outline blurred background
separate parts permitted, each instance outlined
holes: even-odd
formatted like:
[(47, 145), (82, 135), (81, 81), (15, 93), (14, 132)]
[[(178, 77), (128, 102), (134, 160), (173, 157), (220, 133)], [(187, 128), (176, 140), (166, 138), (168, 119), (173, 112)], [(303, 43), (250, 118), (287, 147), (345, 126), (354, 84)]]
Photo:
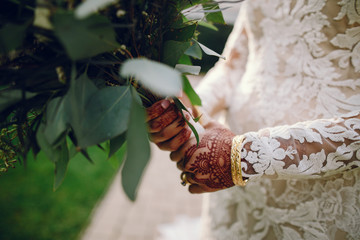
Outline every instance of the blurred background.
[[(143, 177), (138, 193), (138, 199), (134, 202), (129, 201), (122, 190), (118, 171), (106, 160), (107, 156), (102, 150), (97, 147), (90, 148), (89, 153), (96, 163), (90, 164), (80, 153), (70, 162), (64, 182), (58, 190), (53, 191), (54, 168), (52, 163), (40, 154), (37, 160), (29, 159), (25, 166), (19, 166), (0, 176), (0, 240), (17, 240), (30, 239), (43, 240), (48, 239), (57, 240), (70, 239), (93, 240), (97, 239), (106, 240), (169, 240), (181, 236), (185, 239), (196, 239), (196, 233), (182, 230), (188, 225), (195, 226), (199, 225), (201, 210), (202, 195), (191, 195), (180, 183), (180, 172), (176, 169), (176, 164), (170, 161), (169, 153), (160, 151), (152, 144), (152, 157)], [(198, 41), (221, 54), (227, 38), (231, 31), (241, 3), (222, 3), (221, 8), (231, 7), (223, 11), (227, 25), (218, 25), (218, 31), (200, 28), (201, 34)], [(202, 74), (206, 73), (215, 63), (219, 59), (204, 55), (201, 61), (194, 61), (193, 64), (202, 66)], [(202, 76), (191, 79), (193, 85), (197, 85)]]

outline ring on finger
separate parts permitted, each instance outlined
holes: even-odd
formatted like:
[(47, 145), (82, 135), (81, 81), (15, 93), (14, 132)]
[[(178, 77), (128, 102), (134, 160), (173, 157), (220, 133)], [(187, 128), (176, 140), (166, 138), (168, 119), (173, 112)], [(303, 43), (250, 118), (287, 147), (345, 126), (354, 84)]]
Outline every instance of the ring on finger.
[(184, 186), (186, 186), (188, 183), (190, 186), (190, 183), (187, 178), (187, 176), (185, 172), (182, 172), (180, 176), (181, 180), (182, 180), (181, 184)]

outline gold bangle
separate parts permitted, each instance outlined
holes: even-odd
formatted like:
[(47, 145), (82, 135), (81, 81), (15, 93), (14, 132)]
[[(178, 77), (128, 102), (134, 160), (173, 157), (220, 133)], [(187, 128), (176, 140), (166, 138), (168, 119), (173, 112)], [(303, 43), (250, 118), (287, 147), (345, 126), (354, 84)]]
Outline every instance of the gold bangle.
[(242, 176), (241, 161), (241, 151), (243, 142), (245, 138), (244, 134), (239, 136), (236, 136), (233, 138), (231, 152), (231, 164), (232, 178), (235, 185), (244, 186), (247, 184), (248, 180), (244, 180)]

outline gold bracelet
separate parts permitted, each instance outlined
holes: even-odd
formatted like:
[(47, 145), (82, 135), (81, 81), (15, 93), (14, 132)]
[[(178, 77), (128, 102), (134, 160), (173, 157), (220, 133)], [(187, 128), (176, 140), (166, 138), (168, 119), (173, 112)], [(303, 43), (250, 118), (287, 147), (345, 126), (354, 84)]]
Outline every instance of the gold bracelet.
[(234, 136), (232, 143), (231, 154), (231, 164), (232, 178), (235, 185), (244, 186), (247, 184), (248, 180), (244, 180), (242, 176), (241, 161), (241, 154), (242, 144), (244, 140), (245, 136), (244, 135)]

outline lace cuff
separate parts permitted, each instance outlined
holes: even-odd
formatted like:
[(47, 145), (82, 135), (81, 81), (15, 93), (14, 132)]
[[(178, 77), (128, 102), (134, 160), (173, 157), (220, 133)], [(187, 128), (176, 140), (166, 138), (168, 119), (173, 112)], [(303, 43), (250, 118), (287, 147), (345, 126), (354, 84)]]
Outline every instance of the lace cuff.
[(241, 164), (243, 177), (247, 177), (250, 181), (263, 177), (275, 179), (314, 178), (324, 177), (355, 168), (360, 166), (360, 111), (337, 118), (324, 120), (324, 119), (298, 123), (290, 126), (282, 126), (260, 130), (259, 132), (252, 132), (244, 134), (245, 138), (243, 143)]

